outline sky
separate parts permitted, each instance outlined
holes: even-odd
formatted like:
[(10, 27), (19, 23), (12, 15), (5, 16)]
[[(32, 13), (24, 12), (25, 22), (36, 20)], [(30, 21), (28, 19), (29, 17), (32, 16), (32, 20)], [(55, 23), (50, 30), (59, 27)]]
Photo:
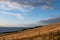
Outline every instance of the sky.
[(33, 26), (36, 25), (34, 26), (38, 25), (42, 25), (51, 23), (60, 22), (60, 0), (0, 0), (0, 26), (3, 27), (16, 27), (29, 26)]

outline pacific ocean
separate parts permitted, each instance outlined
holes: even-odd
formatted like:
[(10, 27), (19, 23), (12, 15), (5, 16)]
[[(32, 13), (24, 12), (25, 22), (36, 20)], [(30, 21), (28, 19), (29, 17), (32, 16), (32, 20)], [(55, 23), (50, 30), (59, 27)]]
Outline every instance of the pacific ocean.
[(0, 27), (0, 33), (5, 32), (17, 31), (21, 31), (21, 30), (29, 28), (30, 27)]

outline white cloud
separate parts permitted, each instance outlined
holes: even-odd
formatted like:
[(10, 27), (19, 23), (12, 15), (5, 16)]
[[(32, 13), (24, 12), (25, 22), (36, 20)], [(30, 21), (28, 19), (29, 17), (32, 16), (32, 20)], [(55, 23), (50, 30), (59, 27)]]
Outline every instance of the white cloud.
[[(51, 5), (53, 5), (53, 1), (52, 3), (53, 0), (40, 0), (36, 1), (36, 0), (35, 1), (31, 0), (0, 0), (0, 9), (7, 10), (13, 10), (14, 9), (19, 10), (23, 13), (26, 13), (31, 10), (28, 9), (33, 9), (37, 6), (41, 6), (42, 9), (46, 9), (46, 8), (50, 9), (53, 9)], [(23, 2), (22, 3), (22, 1), (23, 1)], [(45, 7), (45, 8), (44, 8), (44, 7)]]
[(29, 7), (31, 6), (25, 5), (23, 5), (16, 2), (12, 2), (8, 0), (6, 1), (7, 0), (3, 1), (5, 0), (0, 0), (0, 9), (5, 10), (14, 10), (12, 9), (17, 10), (18, 10), (22, 12), (22, 13), (26, 13), (30, 10), (28, 8), (32, 9)]
[(49, 9), (53, 10), (54, 8), (54, 7), (46, 5), (44, 5), (40, 7), (44, 10)]
[[(35, 0), (35, 1), (32, 0), (26, 0), (27, 1), (23, 0), (23, 3), (22, 0), (16, 0), (14, 1), (14, 0), (0, 0), (0, 10), (2, 9), (2, 10), (18, 10), (21, 11), (22, 13), (24, 13), (24, 14), (28, 14), (28, 12), (29, 12), (34, 9), (36, 6), (41, 6), (42, 9), (54, 9), (54, 7), (51, 6), (49, 6), (52, 5), (52, 1), (49, 1), (49, 0), (46, 1), (46, 0), (38, 0), (38, 1)], [(36, 2), (35, 1), (36, 1)], [(19, 18), (19, 17), (18, 18)]]
[(8, 10), (17, 9), (22, 10), (19, 8), (22, 8), (20, 5), (15, 2), (5, 1), (0, 1), (0, 8), (4, 10)]
[(20, 14), (14, 13), (7, 12), (7, 11), (14, 10), (18, 10), (25, 14), (30, 10), (26, 8), (29, 7), (24, 5), (23, 5), (16, 2), (12, 2), (9, 0), (0, 0), (0, 10), (8, 10), (1, 12), (0, 13), (8, 15), (16, 16), (18, 18), (16, 19), (23, 20), (25, 18), (19, 13)]
[(23, 20), (24, 18), (25, 17), (20, 14), (15, 13), (5, 12), (0, 12), (2, 14), (11, 15), (12, 16), (16, 16), (18, 20)]

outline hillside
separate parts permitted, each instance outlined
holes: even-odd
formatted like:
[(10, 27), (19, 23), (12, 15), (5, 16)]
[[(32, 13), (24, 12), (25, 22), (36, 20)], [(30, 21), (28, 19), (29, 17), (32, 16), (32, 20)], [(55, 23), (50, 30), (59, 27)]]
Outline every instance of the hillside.
[(34, 28), (21, 31), (13, 32), (0, 34), (0, 40), (60, 40), (60, 23), (53, 23), (55, 24), (51, 24), (41, 27)]

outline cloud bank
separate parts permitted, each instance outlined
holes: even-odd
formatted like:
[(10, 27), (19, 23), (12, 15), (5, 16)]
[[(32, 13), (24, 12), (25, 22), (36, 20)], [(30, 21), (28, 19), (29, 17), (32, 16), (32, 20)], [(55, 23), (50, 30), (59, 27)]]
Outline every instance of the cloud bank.
[[(54, 17), (56, 18), (52, 18), (45, 20), (41, 20), (35, 23), (31, 24), (27, 24), (21, 25), (22, 27), (33, 27), (42, 25), (46, 25), (54, 23), (60, 22), (60, 17)], [(20, 26), (20, 25), (19, 24), (18, 28)]]
[(55, 23), (60, 22), (60, 17), (55, 17), (57, 18), (46, 19), (48, 20), (42, 20), (35, 23), (38, 25), (45, 25)]

